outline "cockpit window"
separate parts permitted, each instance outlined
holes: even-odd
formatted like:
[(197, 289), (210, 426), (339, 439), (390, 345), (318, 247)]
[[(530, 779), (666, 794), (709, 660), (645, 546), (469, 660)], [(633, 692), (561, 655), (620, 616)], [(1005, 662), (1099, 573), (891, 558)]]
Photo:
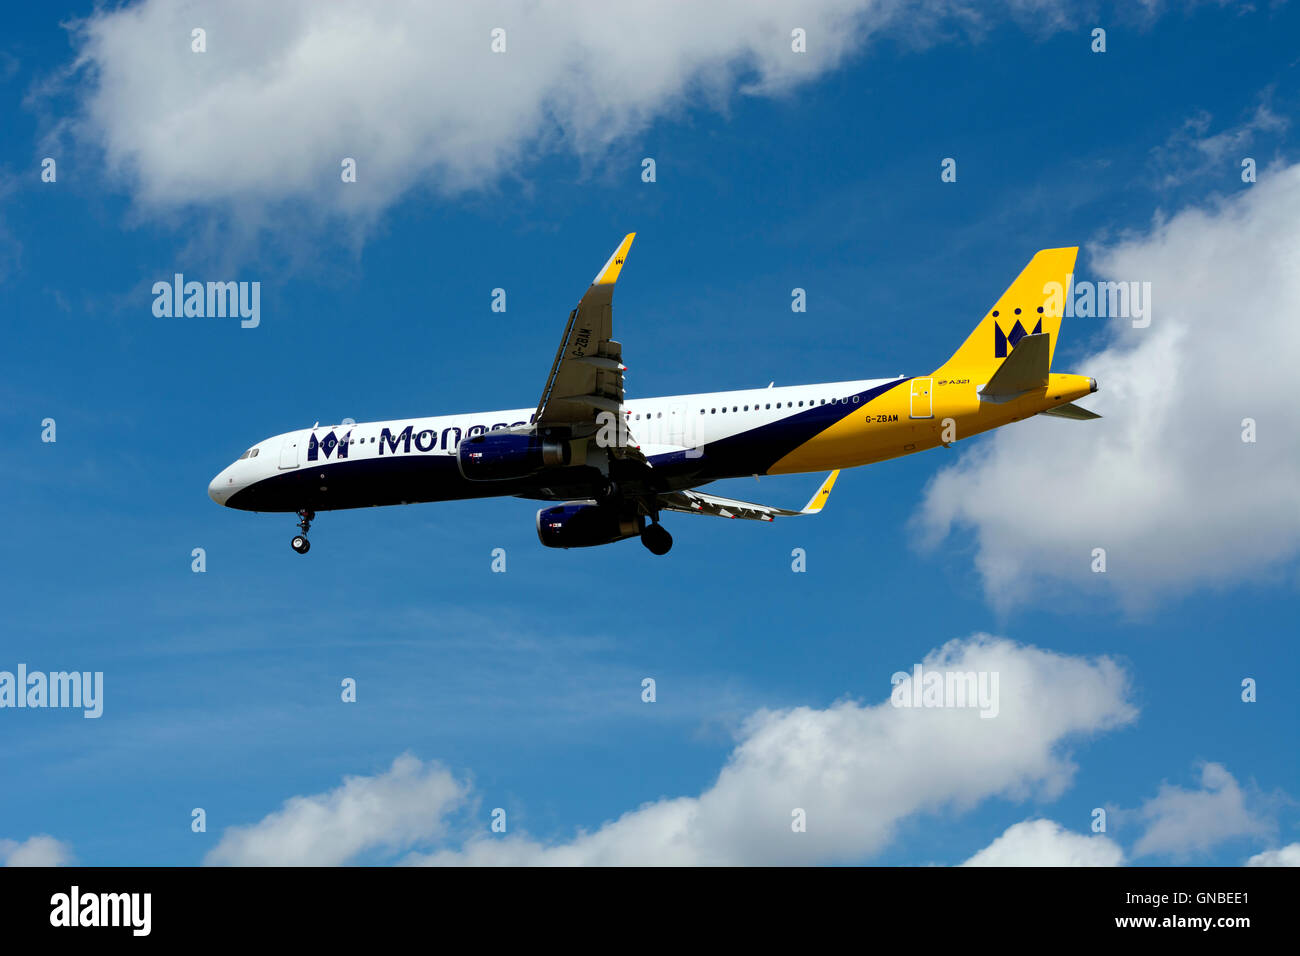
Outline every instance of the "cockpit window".
[(238, 460), (243, 460), (252, 457), (256, 457), (258, 449), (256, 448), (251, 448), (243, 453)]

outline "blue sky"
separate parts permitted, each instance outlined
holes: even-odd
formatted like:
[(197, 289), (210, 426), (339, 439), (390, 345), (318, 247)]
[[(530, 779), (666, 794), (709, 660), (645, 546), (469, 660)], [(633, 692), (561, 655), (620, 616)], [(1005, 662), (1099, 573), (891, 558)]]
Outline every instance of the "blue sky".
[[(917, 374), (944, 361), (1037, 248), (1081, 244), (1081, 277), (1165, 278), (1162, 250), (1180, 248), (1161, 223), (1210, 232), (1296, 201), (1292, 117), (1299, 95), (1295, 5), (1164, 10), (1138, 21), (1107, 5), (1086, 14), (1046, 3), (1028, 13), (984, 12), (975, 30), (943, 18), (932, 31), (891, 20), (796, 79), (744, 63), (725, 79), (642, 100), (606, 143), (568, 116), (501, 133), (498, 167), (452, 178), (444, 167), (414, 168), (352, 209), (334, 204), (341, 184), (268, 169), (256, 189), (236, 180), (263, 155), (232, 113), (229, 150), (197, 173), (190, 194), (167, 193), (165, 166), (194, 142), (140, 143), (120, 47), (60, 25), (88, 15), (101, 37), (131, 30), (90, 5), (16, 10), (0, 49), (4, 143), (0, 164), (0, 284), (7, 318), (0, 409), (6, 437), (3, 668), (104, 671), (104, 717), (54, 710), (0, 710), (0, 754), (15, 785), (0, 792), (0, 841), (53, 836), (65, 857), (90, 865), (200, 863), (237, 827), (258, 824), (294, 796), (332, 793), (349, 776), (382, 780), (402, 753), (452, 774), (467, 794), (442, 821), (347, 842), (337, 862), (387, 862), (482, 841), (494, 807), (507, 808), (511, 833), (554, 848), (650, 802), (696, 796), (713, 788), (756, 712), (885, 702), (892, 674), (979, 632), (1038, 647), (1083, 668), (1110, 657), (1126, 676), (1115, 707), (1069, 725), (1048, 742), (1054, 769), (1016, 771), (970, 800), (948, 786), (893, 807), (889, 831), (825, 862), (962, 863), (1023, 821), (1046, 819), (1088, 840), (1093, 807), (1111, 809), (1107, 834), (1126, 862), (1235, 864), (1298, 841), (1294, 622), (1300, 537), (1288, 508), (1300, 457), (1281, 440), (1269, 467), (1215, 474), (1214, 462), (1237, 452), (1238, 395), (1255, 377), (1207, 384), (1229, 437), (1216, 444), (1213, 416), (1144, 433), (1144, 460), (1121, 453), (1134, 404), (1102, 401), (1129, 385), (1082, 363), (1130, 370), (1157, 390), (1196, 390), (1195, 354), (1173, 371), (1124, 359), (1144, 347), (1112, 322), (1067, 319), (1054, 367), (1100, 377), (1102, 422), (1031, 421), (1012, 444), (991, 437), (843, 474), (823, 516), (768, 524), (679, 518), (672, 555), (657, 560), (635, 544), (553, 553), (536, 542), (532, 503), (506, 498), (320, 515), (307, 559), (288, 549), (292, 518), (221, 510), (206, 497), (207, 481), (254, 440), (321, 421), (386, 419), (535, 403), (566, 314), (625, 231), (639, 232), (614, 301), (630, 396)], [(174, 274), (262, 282), (262, 323), (153, 317), (149, 286)], [(1157, 520), (1114, 486), (1070, 486), (1069, 464), (1083, 442), (1097, 443), (1110, 475), (1194, 474), (1196, 495)], [(1298, 347), (1221, 311), (1241, 332), (1223, 366), (1286, 370)], [(1041, 566), (1009, 593), (987, 571), (1010, 541), (1080, 556)], [(1107, 575), (1089, 573), (1090, 515), (1128, 514), (1134, 543), (1113, 549)], [(821, 479), (805, 476), (731, 482), (718, 492), (797, 507)], [(942, 468), (959, 487), (1006, 490), (987, 515), (946, 506), (930, 483)], [(1145, 541), (1197, 541), (1221, 519), (1222, 560), (1184, 565)], [(1022, 487), (1001, 480), (1020, 454), (1062, 463), (1060, 478)], [(448, 109), (456, 90), (412, 90), (412, 116)], [(1152, 322), (1196, 338), (1204, 329), (1174, 307)], [(1261, 421), (1261, 440), (1296, 431), (1293, 412)], [(1235, 500), (1262, 503), (1275, 520), (1217, 512)], [(355, 142), (363, 181), (386, 138)], [(953, 523), (936, 548), (920, 546), (935, 521)], [(1241, 182), (1240, 157), (1258, 159), (1259, 183)], [(1240, 275), (1225, 269), (1219, 292), (1230, 306)], [(1107, 27), (1107, 52), (1090, 52), (1091, 26)], [(808, 314), (789, 311), (794, 286), (808, 289)], [(957, 158), (958, 182), (940, 183), (941, 158)], [(338, 700), (343, 677), (358, 680), (357, 704)], [(1258, 703), (1240, 701), (1242, 678), (1258, 680)], [(39, 181), (44, 156), (57, 158), (57, 183)], [(887, 814), (850, 791), (837, 804)], [(808, 573), (791, 573), (791, 549), (807, 550)], [(507, 313), (489, 311), (493, 288), (507, 289)], [(1008, 512), (1029, 516), (1013, 536), (999, 522)], [(490, 573), (496, 547), (507, 549), (508, 573)], [(207, 833), (191, 832), (192, 808), (207, 810)], [(640, 181), (644, 156), (656, 158), (657, 182)], [(212, 30), (211, 58), (237, 40)], [(57, 443), (40, 441), (44, 418), (57, 420)], [(1206, 764), (1227, 769), (1230, 787), (1203, 775)], [(654, 705), (639, 698), (645, 676), (658, 682)], [(194, 547), (206, 549), (207, 572), (191, 573)], [(172, 20), (205, 23), (201, 4)], [(400, 114), (373, 123), (403, 132)]]

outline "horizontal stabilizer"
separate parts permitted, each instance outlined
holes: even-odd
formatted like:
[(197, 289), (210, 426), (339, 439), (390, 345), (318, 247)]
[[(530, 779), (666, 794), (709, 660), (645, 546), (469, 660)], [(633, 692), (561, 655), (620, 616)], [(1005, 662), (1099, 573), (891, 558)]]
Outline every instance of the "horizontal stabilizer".
[(1051, 359), (1050, 336), (1047, 332), (1022, 336), (1010, 353), (979, 392), (982, 401), (1002, 402), (1009, 401), (1030, 391), (1047, 386)]
[(1102, 416), (1073, 403), (1069, 403), (1052, 408), (1040, 413), (1041, 414), (1075, 420), (1087, 420), (1098, 419)]

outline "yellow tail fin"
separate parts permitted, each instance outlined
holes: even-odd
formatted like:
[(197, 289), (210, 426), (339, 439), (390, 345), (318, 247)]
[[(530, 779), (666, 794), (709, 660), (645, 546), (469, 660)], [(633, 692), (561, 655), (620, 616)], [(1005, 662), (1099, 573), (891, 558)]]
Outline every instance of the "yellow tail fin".
[(1049, 334), (1048, 368), (1057, 343), (1064, 300), (1077, 255), (1077, 247), (1039, 250), (1035, 255), (948, 361), (932, 374), (953, 377), (959, 373), (964, 377), (988, 379), (1024, 335), (1042, 333)]

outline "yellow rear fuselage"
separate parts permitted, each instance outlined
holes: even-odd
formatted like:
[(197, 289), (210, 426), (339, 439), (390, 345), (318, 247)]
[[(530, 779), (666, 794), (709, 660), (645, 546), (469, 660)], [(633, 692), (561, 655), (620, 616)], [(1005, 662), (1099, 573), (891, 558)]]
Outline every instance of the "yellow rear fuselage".
[(914, 378), (882, 394), (781, 458), (769, 470), (769, 474), (788, 474), (860, 466), (948, 444), (1068, 403), (1094, 391), (1094, 381), (1088, 376), (1052, 373), (1048, 385), (1001, 404), (980, 400), (977, 389), (981, 383), (958, 374), (954, 377)]

